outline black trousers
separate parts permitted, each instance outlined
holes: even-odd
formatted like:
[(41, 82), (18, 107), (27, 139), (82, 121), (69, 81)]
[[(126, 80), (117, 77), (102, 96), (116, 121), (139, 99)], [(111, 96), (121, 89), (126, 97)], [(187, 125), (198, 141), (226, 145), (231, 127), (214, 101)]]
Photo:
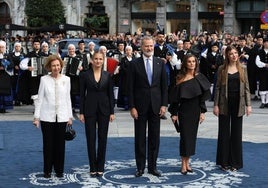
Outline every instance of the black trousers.
[(259, 81), (260, 79), (259, 91), (268, 91), (268, 70), (267, 68), (263, 68), (259, 70)]
[[(104, 172), (105, 159), (106, 153), (106, 149), (108, 132), (109, 120), (109, 116), (105, 116), (99, 113), (95, 116), (89, 117), (85, 117), (85, 127), (87, 143), (87, 147), (90, 166), (90, 172)], [(96, 147), (96, 139), (98, 144)]]
[(227, 115), (219, 115), (218, 143), (217, 147), (217, 151), (216, 164), (219, 165), (226, 166), (230, 166), (238, 169), (243, 167), (242, 150), (242, 126), (243, 116), (237, 117), (238, 112), (239, 98), (237, 97), (231, 98), (233, 97), (228, 97), (229, 103), (229, 114)]
[(150, 107), (147, 113), (148, 114), (140, 115), (139, 113), (138, 119), (134, 120), (135, 132), (135, 153), (136, 165), (138, 170), (143, 170), (145, 169), (146, 159), (146, 139), (147, 121), (148, 123), (148, 160), (148, 169), (149, 171), (157, 169), (156, 168), (156, 164), (159, 151), (160, 137), (160, 118), (158, 114), (154, 114), (151, 108), (150, 110)]
[(59, 174), (63, 173), (64, 169), (65, 148), (65, 141), (64, 134), (65, 136), (66, 126), (67, 122), (60, 122), (62, 123), (54, 122), (47, 122), (41, 121), (41, 127), (43, 138), (43, 148), (44, 168), (44, 173), (51, 173), (52, 171), (53, 166), (54, 168), (55, 173)]
[[(259, 76), (258, 66), (257, 68), (256, 65), (252, 65), (254, 66), (251, 66), (247, 68), (248, 72), (248, 77), (250, 92), (251, 94), (255, 94), (255, 92), (257, 89), (257, 81), (260, 79), (258, 78)], [(254, 62), (255, 64), (255, 61)]]

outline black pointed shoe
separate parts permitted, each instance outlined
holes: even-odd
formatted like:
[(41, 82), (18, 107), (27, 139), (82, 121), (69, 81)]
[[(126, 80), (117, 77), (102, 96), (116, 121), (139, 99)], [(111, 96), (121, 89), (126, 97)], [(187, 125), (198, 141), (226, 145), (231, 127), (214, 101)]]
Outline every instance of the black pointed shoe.
[(158, 177), (161, 177), (161, 173), (157, 170), (156, 169), (154, 170), (148, 170), (148, 173)]
[(137, 170), (135, 174), (135, 177), (141, 177), (144, 173), (144, 171), (142, 170)]
[(44, 173), (43, 177), (46, 178), (51, 178), (51, 173)]

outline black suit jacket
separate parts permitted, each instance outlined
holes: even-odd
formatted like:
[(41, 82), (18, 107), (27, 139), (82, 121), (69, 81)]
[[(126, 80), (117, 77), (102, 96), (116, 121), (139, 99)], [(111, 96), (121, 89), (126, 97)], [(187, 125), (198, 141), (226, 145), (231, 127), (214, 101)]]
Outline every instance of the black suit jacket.
[(182, 62), (184, 58), (187, 54), (192, 54), (194, 53), (190, 50), (189, 49), (186, 53), (184, 50), (179, 50), (181, 51), (176, 51), (177, 57), (177, 59), (180, 59), (181, 61)]
[(166, 45), (167, 44), (164, 44), (162, 50), (161, 49), (157, 44), (154, 48), (154, 56), (157, 57), (162, 58), (166, 58), (166, 55), (168, 51), (168, 49)]
[(152, 109), (155, 114), (158, 114), (161, 106), (167, 106), (168, 104), (167, 79), (164, 64), (159, 58), (153, 57), (153, 74), (152, 85), (150, 85), (147, 76), (144, 64), (143, 57), (141, 57), (134, 60), (130, 63), (129, 94), (129, 105), (130, 109), (134, 107), (136, 108), (139, 114), (146, 114), (151, 104)]
[(84, 114), (85, 117), (90, 116), (95, 116), (97, 112), (100, 112), (101, 114), (109, 116), (109, 115), (114, 114), (114, 102), (113, 83), (111, 77), (109, 73), (105, 71), (102, 71), (100, 80), (98, 83), (95, 81), (94, 74), (92, 69), (87, 70), (89, 71), (81, 72), (80, 75), (80, 114)]

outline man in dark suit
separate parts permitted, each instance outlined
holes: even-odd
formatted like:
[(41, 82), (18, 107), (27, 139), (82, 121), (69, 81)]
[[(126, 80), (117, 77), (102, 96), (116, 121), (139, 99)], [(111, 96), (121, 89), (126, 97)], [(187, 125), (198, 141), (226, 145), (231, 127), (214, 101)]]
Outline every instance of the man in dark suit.
[(146, 133), (147, 121), (148, 123), (148, 173), (149, 173), (155, 176), (162, 176), (156, 167), (156, 163), (159, 149), (160, 133), (160, 117), (165, 115), (167, 104), (168, 106), (167, 78), (164, 63), (158, 58), (153, 56), (154, 52), (154, 41), (150, 36), (146, 36), (142, 39), (141, 48), (143, 55), (139, 58), (135, 59), (130, 65), (129, 92), (129, 104), (131, 116), (134, 118), (135, 134), (135, 154), (137, 170), (135, 174), (136, 178), (142, 176), (144, 172), (146, 161)]

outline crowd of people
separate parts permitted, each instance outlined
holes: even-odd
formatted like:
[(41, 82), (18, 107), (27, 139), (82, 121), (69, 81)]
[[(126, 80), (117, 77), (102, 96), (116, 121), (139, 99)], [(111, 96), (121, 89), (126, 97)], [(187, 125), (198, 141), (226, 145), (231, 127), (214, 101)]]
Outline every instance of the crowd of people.
[[(123, 70), (126, 70), (127, 62), (141, 55), (141, 38), (145, 35), (152, 35), (156, 40), (154, 56), (161, 58), (165, 64), (168, 77), (168, 83), (169, 87), (173, 86), (175, 82), (174, 75), (177, 74), (184, 56), (189, 53), (196, 55), (200, 64), (199, 69), (209, 80), (213, 89), (211, 100), (213, 100), (216, 81), (216, 73), (219, 66), (224, 62), (224, 53), (226, 46), (231, 45), (235, 46), (238, 50), (241, 62), (248, 67), (248, 75), (251, 97), (252, 99), (257, 100), (261, 99), (260, 108), (268, 108), (268, 101), (267, 74), (265, 62), (265, 52), (268, 48), (266, 33), (258, 33), (254, 36), (251, 34), (244, 34), (236, 36), (227, 33), (221, 34), (215, 32), (211, 33), (203, 32), (196, 36), (189, 37), (182, 32), (166, 34), (162, 32), (154, 33), (138, 33), (132, 34), (128, 32), (124, 34), (112, 35), (93, 35), (89, 38), (96, 38), (113, 41), (118, 50), (108, 53), (106, 47), (107, 61), (117, 60), (112, 66), (108, 66), (110, 73), (114, 74), (115, 88), (115, 99), (119, 102), (117, 105), (128, 110), (128, 105), (124, 78), (120, 82), (119, 77), (127, 77)], [(51, 54), (60, 53), (63, 60), (65, 57), (74, 56), (79, 57), (83, 60), (82, 69), (88, 68), (87, 64), (89, 59), (93, 54), (95, 46), (93, 42), (89, 44), (82, 43), (78, 48), (69, 46), (67, 54), (57, 51), (56, 46), (57, 42), (67, 37), (67, 35), (58, 34), (43, 33), (37, 36), (33, 34), (23, 37), (19, 35), (7, 38), (3, 35), (2, 39), (2, 46), (5, 45), (1, 52), (10, 63), (9, 68), (11, 70), (12, 92), (13, 99), (5, 97), (5, 105), (0, 105), (0, 112), (4, 112), (9, 109), (14, 105), (29, 104), (34, 101), (38, 87), (29, 89), (29, 85), (23, 86), (28, 80), (24, 74), (30, 66), (28, 66), (29, 62), (24, 61), (24, 64), (20, 63), (22, 59), (36, 57), (45, 57)], [(79, 102), (77, 99), (79, 88), (72, 88), (73, 95), (72, 100), (73, 108), (78, 109)], [(85, 45), (88, 45), (88, 51), (84, 52)], [(36, 82), (39, 82), (41, 76), (37, 76)], [(121, 67), (116, 69), (115, 73), (113, 69), (118, 66)], [(128, 56), (126, 50), (130, 51)], [(70, 48), (74, 48), (72, 53)], [(76, 83), (71, 85), (75, 87)], [(74, 81), (75, 77), (70, 80)], [(89, 56), (86, 58), (82, 56)], [(132, 47), (131, 51), (129, 47)]]
[[(261, 100), (260, 108), (268, 108), (268, 38), (264, 35), (258, 35), (245, 34), (238, 36), (233, 36), (228, 33), (224, 34), (203, 32), (196, 36), (188, 37), (186, 33), (166, 34), (162, 30), (155, 33), (128, 33), (111, 36), (109, 35), (91, 36), (113, 41), (117, 49), (109, 52), (106, 46), (101, 46), (96, 51), (94, 42), (87, 43), (82, 38), (78, 44), (78, 48), (73, 44), (69, 44), (67, 55), (54, 48), (57, 42), (65, 36), (61, 35), (50, 35), (46, 33), (40, 36), (28, 36), (26, 41), (24, 37), (17, 36), (10, 39), (4, 38), (0, 42), (0, 112), (4, 113), (15, 105), (27, 105), (31, 104), (35, 105), (34, 120), (35, 125), (41, 124), (44, 142), (47, 142), (47, 134), (62, 134), (67, 125), (71, 125), (72, 113), (79, 109), (79, 119), (85, 126), (90, 167), (90, 176), (102, 176), (104, 171), (105, 155), (109, 121), (114, 121), (114, 105), (129, 111), (134, 120), (135, 140), (135, 156), (137, 168), (135, 176), (140, 178), (144, 173), (146, 162), (146, 138), (148, 142), (148, 173), (157, 176), (162, 176), (157, 167), (157, 161), (160, 139), (160, 119), (167, 119), (166, 115), (167, 107), (171, 115), (172, 122), (180, 124), (180, 138), (181, 174), (193, 173), (190, 163), (190, 156), (195, 155), (195, 149), (198, 125), (205, 120), (206, 100), (214, 101), (214, 113), (219, 119), (219, 126), (217, 156), (217, 163), (222, 169), (235, 171), (243, 167), (242, 152), (242, 117), (251, 113), (251, 100)], [(44, 177), (51, 178), (52, 164), (58, 177), (62, 177), (63, 169), (63, 163), (54, 163), (54, 160), (64, 160), (64, 150), (63, 137), (59, 137), (61, 154), (54, 159), (50, 151), (55, 149), (50, 145), (44, 147)], [(68, 104), (62, 117), (58, 110), (50, 112), (56, 117), (49, 120), (39, 111), (51, 103), (58, 108), (61, 95), (68, 93), (70, 98), (65, 97), (63, 103)], [(71, 82), (65, 85), (67, 92), (64, 93), (58, 85), (59, 82)], [(64, 124), (60, 130), (51, 130), (46, 127), (52, 124), (58, 126)], [(45, 98), (49, 96), (58, 99), (46, 102), (40, 98), (41, 94)], [(54, 83), (56, 91), (49, 89)], [(148, 124), (148, 139), (146, 136)], [(87, 44), (89, 51), (85, 50)], [(98, 145), (96, 150), (96, 138)]]

